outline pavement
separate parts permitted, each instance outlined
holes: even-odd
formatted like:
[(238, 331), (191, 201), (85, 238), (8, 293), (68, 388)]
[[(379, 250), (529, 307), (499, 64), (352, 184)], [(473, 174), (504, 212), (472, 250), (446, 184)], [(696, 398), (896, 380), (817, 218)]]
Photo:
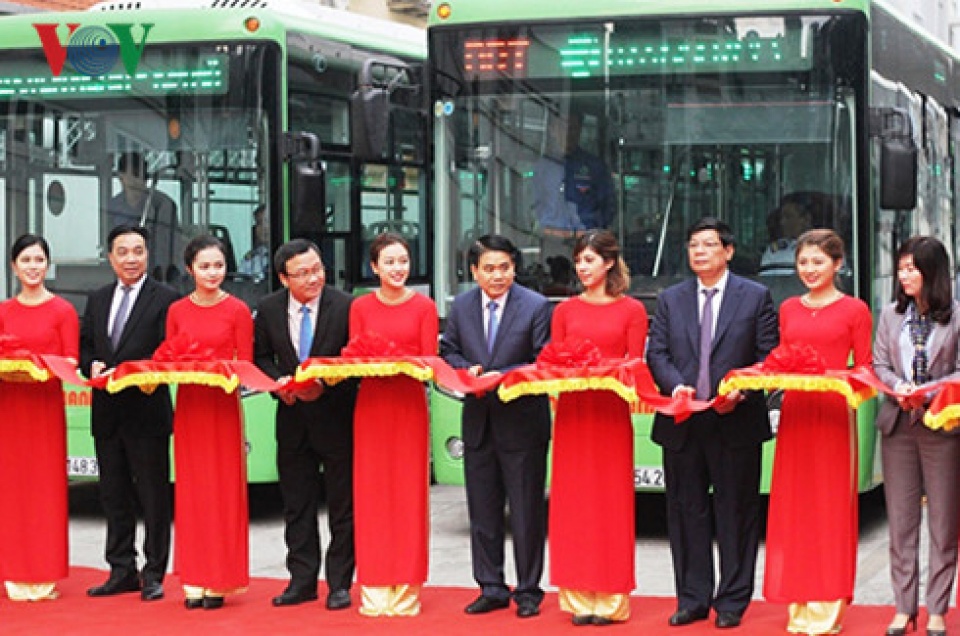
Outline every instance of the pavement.
[[(430, 569), (427, 585), (475, 588), (471, 573), (469, 550), (469, 528), (463, 487), (433, 485), (430, 493), (431, 521)], [(887, 550), (887, 527), (881, 489), (861, 497), (858, 567), (854, 603), (892, 605)], [(637, 589), (635, 594), (649, 596), (674, 596), (673, 575), (666, 532), (663, 495), (642, 494), (637, 496), (637, 539), (636, 543)], [(252, 485), (250, 492), (251, 576), (278, 579), (278, 592), (282, 590), (287, 574), (284, 564), (285, 552), (279, 491), (275, 485)], [(78, 483), (70, 485), (70, 562), (74, 565), (106, 569), (102, 554), (106, 528), (98, 502), (98, 487), (92, 483)], [(762, 547), (757, 569), (756, 598), (761, 598), (764, 554)], [(509, 582), (513, 581), (512, 547), (508, 546), (506, 570)], [(328, 541), (325, 512), (321, 509), (321, 537)], [(549, 546), (544, 584), (546, 590), (556, 589), (549, 585)], [(924, 568), (921, 577), (921, 599), (923, 598), (926, 573)], [(921, 562), (925, 561), (926, 545), (924, 541)]]

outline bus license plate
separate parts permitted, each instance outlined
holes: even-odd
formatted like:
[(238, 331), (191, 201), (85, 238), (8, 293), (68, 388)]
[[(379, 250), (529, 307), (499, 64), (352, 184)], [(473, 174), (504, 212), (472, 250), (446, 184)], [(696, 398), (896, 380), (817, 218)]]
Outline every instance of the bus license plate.
[(663, 468), (658, 466), (635, 466), (635, 489), (664, 489), (664, 477)]
[(67, 475), (70, 476), (94, 477), (99, 476), (98, 460), (94, 457), (67, 457)]

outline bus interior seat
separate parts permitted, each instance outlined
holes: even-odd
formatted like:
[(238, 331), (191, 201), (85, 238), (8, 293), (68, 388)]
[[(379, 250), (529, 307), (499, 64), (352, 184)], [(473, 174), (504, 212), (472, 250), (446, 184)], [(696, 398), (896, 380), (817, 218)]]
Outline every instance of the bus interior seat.
[[(365, 261), (369, 252), (370, 245), (375, 237), (386, 232), (392, 232), (400, 235), (408, 242), (410, 251), (410, 272), (412, 276), (419, 272), (416, 266), (420, 248), (420, 228), (418, 223), (402, 219), (390, 219), (371, 223), (364, 229), (363, 250), (363, 256)], [(364, 276), (372, 276), (372, 271), (368, 262), (364, 262)]]
[(212, 225), (208, 225), (210, 234), (219, 240), (224, 245), (226, 265), (228, 274), (237, 272), (237, 262), (229, 230), (226, 226), (220, 225)]

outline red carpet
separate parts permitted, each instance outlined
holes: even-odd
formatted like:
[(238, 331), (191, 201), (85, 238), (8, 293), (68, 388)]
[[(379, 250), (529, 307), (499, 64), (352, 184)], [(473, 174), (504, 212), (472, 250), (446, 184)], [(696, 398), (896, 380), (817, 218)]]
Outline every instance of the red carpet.
[[(167, 599), (144, 604), (135, 593), (96, 599), (86, 598), (85, 589), (103, 581), (106, 573), (88, 568), (71, 568), (71, 576), (60, 584), (61, 598), (53, 602), (15, 603), (3, 597), (0, 601), (0, 632), (3, 636), (36, 634), (169, 636), (184, 634), (276, 634), (312, 632), (342, 635), (410, 634), (475, 635), (503, 636), (516, 633), (537, 636), (564, 632), (694, 636), (719, 633), (710, 620), (681, 628), (669, 628), (665, 622), (676, 606), (673, 598), (633, 597), (630, 622), (605, 628), (571, 626), (569, 616), (559, 611), (555, 594), (547, 594), (540, 617), (518, 620), (512, 609), (483, 616), (465, 616), (462, 608), (476, 596), (476, 589), (426, 587), (422, 593), (422, 615), (412, 618), (364, 618), (353, 609), (336, 612), (327, 611), (321, 601), (290, 608), (272, 608), (270, 598), (282, 590), (286, 582), (272, 579), (253, 579), (247, 594), (229, 598), (225, 607), (217, 611), (184, 609), (176, 576), (166, 579)], [(786, 607), (753, 602), (740, 629), (724, 631), (730, 636), (766, 636), (785, 633)], [(872, 636), (882, 634), (894, 611), (890, 607), (854, 606), (849, 610), (843, 634), (847, 636)], [(950, 630), (960, 629), (957, 619), (952, 614), (947, 622)]]

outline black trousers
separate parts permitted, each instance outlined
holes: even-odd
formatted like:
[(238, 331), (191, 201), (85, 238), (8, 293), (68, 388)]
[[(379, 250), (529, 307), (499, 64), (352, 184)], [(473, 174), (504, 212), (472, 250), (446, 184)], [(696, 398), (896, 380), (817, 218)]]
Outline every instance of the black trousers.
[[(752, 598), (761, 522), (761, 499), (759, 493), (761, 450), (760, 444), (737, 446), (726, 444), (719, 433), (715, 415), (706, 412), (691, 416), (690, 433), (683, 448), (677, 452), (663, 448), (669, 537), (679, 609), (698, 611), (713, 607), (718, 611), (743, 613)], [(713, 548), (714, 538), (718, 546), (720, 569), (719, 585), (715, 583)]]
[(109, 437), (94, 439), (100, 474), (100, 497), (107, 524), (105, 555), (113, 576), (137, 575), (137, 556), (135, 544), (136, 516), (138, 499), (142, 511), (145, 530), (143, 549), (145, 561), (141, 574), (142, 580), (162, 582), (169, 561), (172, 513), (170, 474), (170, 437), (132, 437), (121, 432)]
[[(277, 460), (285, 526), (285, 540), (287, 548), (287, 567), (291, 575), (291, 586), (300, 589), (315, 589), (321, 566), (320, 537), (318, 515), (322, 486), (326, 486), (329, 528), (331, 539), (326, 555), (326, 579), (330, 590), (350, 590), (355, 568), (353, 500), (353, 460), (352, 437), (348, 431), (338, 438), (328, 435), (319, 440), (304, 436), (299, 443), (291, 444), (281, 439), (278, 443)], [(322, 463), (323, 475), (319, 472)]]
[(547, 448), (546, 444), (527, 449), (509, 451), (497, 448), (492, 435), (487, 434), (479, 448), (467, 447), (465, 451), (465, 480), (471, 536), (471, 553), (474, 577), (485, 596), (502, 600), (511, 597), (504, 576), (505, 509), (509, 503), (511, 529), (517, 573), (517, 584), (513, 595), (515, 599), (527, 598), (539, 603), (544, 595), (540, 583), (543, 571), (546, 533), (546, 505), (544, 488)]

